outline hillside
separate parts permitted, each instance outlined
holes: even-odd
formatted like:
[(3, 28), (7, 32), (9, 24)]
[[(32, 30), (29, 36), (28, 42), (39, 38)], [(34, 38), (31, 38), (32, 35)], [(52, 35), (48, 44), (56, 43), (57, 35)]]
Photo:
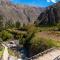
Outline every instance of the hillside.
[(5, 23), (5, 22), (10, 20), (10, 21), (14, 22), (18, 21), (22, 23), (21, 24), (35, 23), (45, 25), (49, 25), (47, 24), (52, 25), (53, 25), (60, 21), (60, 7), (59, 9), (60, 5), (60, 2), (57, 3), (53, 5), (46, 8), (41, 7), (43, 8), (39, 7), (34, 7), (23, 5), (15, 5), (8, 1), (9, 0), (4, 1), (6, 0), (0, 0), (0, 16), (4, 17), (3, 18), (3, 23)]
[[(5, 53), (3, 56), (2, 53), (3, 55), (3, 50), (6, 51), (4, 48), (0, 48), (0, 57), (5, 56), (3, 57), (4, 59), (6, 54), (7, 53), (9, 53), (7, 54), (8, 58), (12, 55), (13, 56), (17, 56), (15, 57), (20, 58), (20, 56), (22, 60), (24, 60), (24, 58), (28, 57), (28, 58), (33, 56), (44, 51), (48, 49), (56, 47), (54, 48), (60, 48), (60, 2), (57, 3), (45, 8), (41, 7), (35, 7), (23, 5), (15, 5), (10, 2), (8, 1), (10, 0), (0, 0), (0, 45), (2, 47), (1, 45), (4, 44), (3, 46), (4, 47), (6, 48), (4, 45), (6, 45), (8, 47), (7, 52), (6, 52)], [(23, 24), (23, 26), (20, 25)], [(9, 57), (8, 54), (10, 55)], [(7, 60), (6, 58), (5, 60)], [(11, 60), (13, 60), (12, 58)], [(35, 24), (32, 24), (33, 23)]]
[(20, 21), (21, 23), (25, 23), (26, 24), (27, 23), (36, 21), (36, 20), (40, 13), (44, 11), (45, 9), (42, 8), (32, 7), (21, 5), (20, 6), (11, 4), (11, 3), (6, 0), (7, 1), (3, 0), (0, 0), (0, 16), (3, 16), (3, 20), (6, 21), (10, 20), (14, 22), (16, 21)]
[(39, 24), (48, 25), (53, 25), (60, 22), (60, 2), (59, 2), (55, 4), (54, 4), (51, 6), (47, 7), (45, 11), (40, 14), (37, 19), (37, 23)]

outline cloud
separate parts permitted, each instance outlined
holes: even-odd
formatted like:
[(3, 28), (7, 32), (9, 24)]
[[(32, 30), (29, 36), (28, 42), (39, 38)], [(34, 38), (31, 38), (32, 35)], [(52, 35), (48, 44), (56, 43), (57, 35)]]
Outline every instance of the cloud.
[(56, 3), (56, 0), (50, 0), (55, 3)]
[(47, 2), (51, 2), (56, 3), (56, 0), (47, 0)]
[(47, 2), (50, 2), (50, 0), (47, 0)]

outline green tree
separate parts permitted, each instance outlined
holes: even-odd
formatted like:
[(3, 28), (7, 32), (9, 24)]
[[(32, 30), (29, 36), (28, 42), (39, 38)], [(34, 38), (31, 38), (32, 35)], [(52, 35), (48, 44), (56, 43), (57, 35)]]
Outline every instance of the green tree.
[(15, 23), (11, 20), (7, 21), (6, 20), (5, 26), (6, 30), (8, 28), (14, 28), (15, 27)]
[(0, 16), (0, 31), (4, 30), (3, 29), (3, 18), (4, 17)]
[(59, 24), (58, 22), (57, 27), (60, 32), (60, 23)]
[(0, 37), (1, 37), (3, 41), (7, 41), (9, 39), (13, 37), (13, 35), (7, 31), (3, 30), (5, 31), (0, 32)]
[(45, 50), (53, 47), (54, 45), (54, 44), (53, 40), (49, 39), (41, 38), (39, 38), (35, 36), (36, 37), (33, 37), (30, 41), (30, 45), (29, 49), (30, 55), (35, 55), (39, 53), (44, 51)]
[(21, 25), (19, 21), (16, 21), (15, 26), (16, 24), (16, 28), (20, 28)]

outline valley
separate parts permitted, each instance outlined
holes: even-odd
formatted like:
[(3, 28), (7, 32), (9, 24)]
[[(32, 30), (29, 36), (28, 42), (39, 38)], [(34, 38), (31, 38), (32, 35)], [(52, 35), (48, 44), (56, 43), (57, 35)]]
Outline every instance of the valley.
[[(58, 60), (60, 59), (59, 57), (60, 55), (60, 2), (58, 2), (52, 5), (45, 8), (41, 7), (34, 7), (22, 5), (15, 5), (10, 2), (6, 0), (7, 1), (3, 0), (0, 0), (0, 60), (31, 60), (31, 59), (35, 60), (33, 59), (38, 60), (45, 60), (43, 59), (47, 60), (48, 57), (51, 60), (56, 59), (54, 58), (58, 57)], [(36, 54), (37, 56), (39, 53), (42, 55), (38, 55), (40, 56), (36, 58)], [(53, 47), (53, 50), (51, 51), (48, 49), (52, 49)], [(43, 53), (44, 51), (44, 55)], [(45, 52), (46, 51), (48, 52)]]

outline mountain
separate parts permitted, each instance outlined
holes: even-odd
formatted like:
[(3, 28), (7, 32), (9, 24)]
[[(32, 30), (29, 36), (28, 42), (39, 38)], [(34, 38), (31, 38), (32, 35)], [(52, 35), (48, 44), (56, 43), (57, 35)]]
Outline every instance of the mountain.
[(59, 9), (60, 5), (60, 2), (57, 3), (53, 5), (46, 8), (37, 7), (33, 7), (24, 5), (15, 5), (10, 2), (7, 0), (0, 0), (0, 16), (4, 17), (3, 18), (3, 22), (5, 23), (6, 21), (10, 21), (14, 22), (18, 21), (22, 24), (35, 23), (35, 22), (39, 24), (54, 24), (60, 21), (60, 7)]
[(48, 25), (53, 25), (60, 22), (60, 2), (59, 2), (55, 4), (46, 8), (46, 10), (39, 15), (36, 22), (38, 23), (36, 24)]
[(44, 11), (46, 9), (43, 8), (31, 7), (23, 5), (15, 5), (11, 4), (8, 0), (4, 1), (6, 0), (0, 0), (0, 16), (3, 16), (3, 19), (6, 23), (6, 21), (11, 20), (13, 22), (18, 21), (22, 23), (26, 24), (31, 22), (32, 24), (35, 20), (36, 22), (36, 20), (40, 13)]

